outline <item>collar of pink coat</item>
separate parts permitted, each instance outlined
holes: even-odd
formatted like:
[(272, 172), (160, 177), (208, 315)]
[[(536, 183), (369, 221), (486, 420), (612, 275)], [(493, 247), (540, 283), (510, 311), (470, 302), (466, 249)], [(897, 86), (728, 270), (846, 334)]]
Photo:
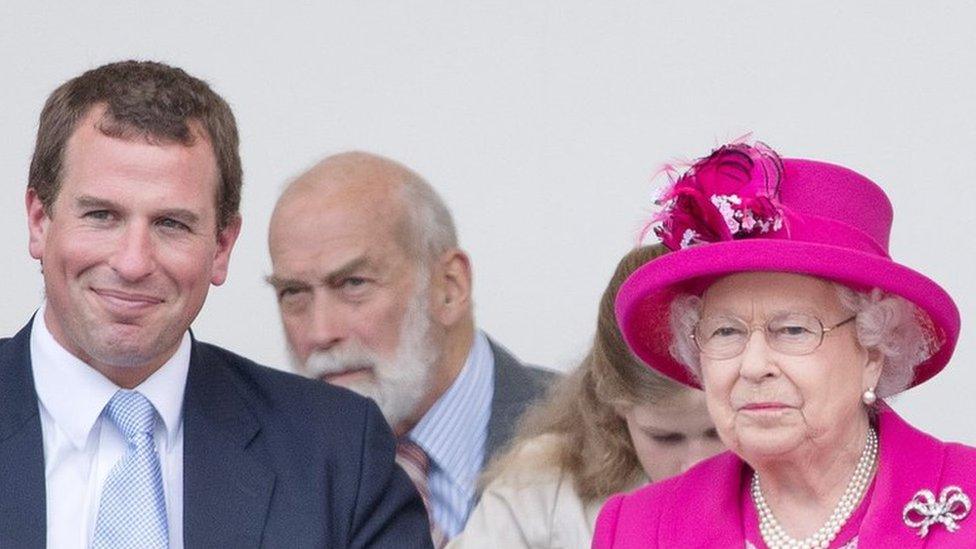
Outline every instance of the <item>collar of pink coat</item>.
[[(944, 444), (934, 438), (911, 427), (886, 405), (879, 411), (879, 467), (872, 496), (859, 535), (859, 544), (866, 547), (894, 546), (887, 544), (897, 543), (900, 549), (923, 546), (926, 542), (946, 534), (940, 525), (934, 526), (927, 539), (919, 538), (917, 530), (905, 526), (901, 511), (920, 489), (928, 489), (938, 494), (945, 484), (969, 484), (965, 478), (950, 478), (943, 481)], [(661, 517), (660, 540), (697, 540), (711, 547), (742, 547), (744, 538), (739, 497), (743, 483), (748, 481), (749, 469), (736, 455), (727, 452), (709, 461), (710, 465), (692, 468), (676, 486), (674, 502), (666, 516)], [(957, 535), (970, 536), (976, 524), (963, 524), (963, 529)], [(976, 471), (968, 471), (966, 476), (971, 479)], [(708, 517), (707, 523), (702, 523), (702, 517)]]

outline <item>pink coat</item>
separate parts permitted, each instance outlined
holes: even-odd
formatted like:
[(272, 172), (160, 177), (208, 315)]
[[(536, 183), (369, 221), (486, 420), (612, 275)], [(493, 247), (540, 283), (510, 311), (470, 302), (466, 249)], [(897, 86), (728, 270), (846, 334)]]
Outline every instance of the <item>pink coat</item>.
[[(703, 462), (680, 476), (611, 498), (603, 507), (598, 518), (593, 543), (593, 549), (641, 549), (659, 547), (699, 547), (744, 549), (745, 543), (740, 495), (743, 483), (749, 480), (749, 468), (734, 454), (727, 452)], [(878, 419), (880, 463), (872, 495), (858, 537), (858, 546), (866, 548), (976, 548), (976, 509), (957, 522), (959, 529), (952, 534), (942, 523), (932, 524), (926, 538), (919, 537), (919, 529), (907, 526), (903, 520), (903, 509), (919, 490), (928, 489), (938, 498), (945, 486), (958, 486), (976, 505), (976, 448), (954, 443), (944, 443), (913, 428), (889, 408), (883, 406)]]

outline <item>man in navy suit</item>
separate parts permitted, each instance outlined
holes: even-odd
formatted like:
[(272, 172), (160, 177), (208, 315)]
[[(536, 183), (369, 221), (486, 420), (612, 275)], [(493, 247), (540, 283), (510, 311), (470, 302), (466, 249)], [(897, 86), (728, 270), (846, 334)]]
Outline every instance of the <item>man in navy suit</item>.
[(352, 393), (263, 367), (225, 350), (196, 341), (188, 329), (204, 303), (209, 287), (225, 281), (230, 254), (242, 224), (239, 212), (241, 173), (236, 125), (228, 105), (203, 82), (176, 68), (156, 63), (127, 61), (99, 67), (65, 83), (50, 96), (42, 112), (26, 197), (31, 255), (42, 264), (46, 299), (30, 323), (11, 339), (0, 340), (0, 547), (426, 547), (431, 544), (423, 504), (404, 472), (394, 464), (395, 441), (375, 404)]

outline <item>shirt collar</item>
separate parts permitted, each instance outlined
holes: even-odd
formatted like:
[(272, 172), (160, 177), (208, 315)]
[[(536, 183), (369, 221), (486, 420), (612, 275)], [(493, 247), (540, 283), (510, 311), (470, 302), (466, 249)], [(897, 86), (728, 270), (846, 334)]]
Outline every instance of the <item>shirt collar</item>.
[[(30, 337), (30, 351), (35, 388), (40, 402), (76, 448), (84, 448), (92, 429), (110, 399), (120, 388), (96, 370), (70, 353), (56, 341), (48, 329), (44, 317), (46, 302), (35, 314)], [(172, 445), (181, 425), (182, 407), (191, 350), (191, 339), (187, 331), (173, 356), (160, 368), (134, 389), (142, 394), (152, 403), (163, 422), (168, 445)]]
[(455, 484), (464, 485), (476, 477), (483, 464), (488, 422), (491, 410), (491, 400), (494, 389), (494, 356), (486, 336), (482, 332), (477, 331), (466, 361), (454, 382), (435, 403), (428, 412), (408, 434), (409, 438), (423, 448), (433, 464), (443, 470)]

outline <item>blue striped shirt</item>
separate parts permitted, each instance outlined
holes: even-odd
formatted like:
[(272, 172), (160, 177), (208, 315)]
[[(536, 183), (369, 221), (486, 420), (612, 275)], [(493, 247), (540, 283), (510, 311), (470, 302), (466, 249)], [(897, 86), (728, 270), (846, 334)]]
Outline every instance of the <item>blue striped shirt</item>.
[(486, 336), (478, 330), (475, 335), (472, 347), (462, 369), (453, 383), (409, 433), (408, 437), (426, 452), (430, 461), (429, 483), (433, 519), (451, 539), (462, 531), (475, 502), (478, 476), (484, 464), (487, 429), (491, 411), (491, 403), (494, 387), (494, 358)]

